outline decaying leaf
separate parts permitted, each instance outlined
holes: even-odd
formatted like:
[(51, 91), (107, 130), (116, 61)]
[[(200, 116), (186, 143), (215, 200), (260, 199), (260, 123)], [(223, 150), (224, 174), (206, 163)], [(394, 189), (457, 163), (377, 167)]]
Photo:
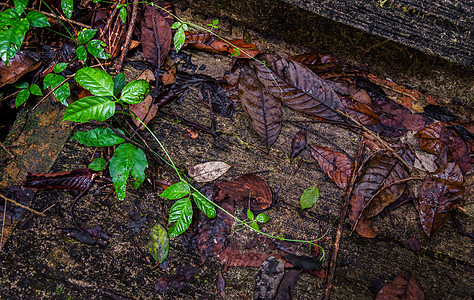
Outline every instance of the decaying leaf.
[(41, 65), (41, 61), (40, 56), (36, 53), (28, 50), (24, 50), (17, 53), (14, 57), (10, 59), (6, 67), (4, 61), (0, 61), (0, 88), (7, 84), (11, 84), (15, 82), (22, 76), (27, 73), (36, 69)]
[(403, 274), (396, 276), (392, 283), (385, 285), (377, 294), (375, 298), (377, 300), (390, 300), (394, 299), (413, 300), (424, 300), (424, 294), (418, 285), (414, 277), (410, 274)]
[(258, 79), (254, 71), (248, 67), (244, 67), (241, 71), (241, 76), (239, 82), (239, 96), (243, 107), (250, 119), (253, 127), (266, 143), (268, 149), (277, 139), (280, 133), (281, 129), (282, 107), (280, 102), (271, 95), (267, 93), (263, 86)]
[(26, 179), (23, 183), (23, 186), (26, 187), (33, 188), (41, 190), (58, 189), (77, 190), (82, 190), (87, 189), (90, 184), (92, 180), (92, 173), (87, 169), (81, 168), (66, 172), (52, 173), (28, 173)]
[(209, 162), (203, 163), (190, 167), (188, 170), (188, 175), (196, 181), (199, 182), (210, 182), (215, 180), (221, 176), (230, 169), (231, 166), (223, 162), (217, 161), (213, 161)]
[(455, 163), (450, 163), (434, 172), (427, 175), (422, 184), (419, 194), (418, 203), (418, 207), (420, 219), (423, 229), (429, 238), (447, 221), (452, 210), (458, 206), (462, 200), (465, 189), (463, 185), (463, 177), (460, 169)]
[(349, 183), (351, 177), (353, 166), (352, 162), (345, 154), (337, 152), (329, 148), (315, 145), (311, 145), (311, 151), (313, 158), (317, 161), (323, 172), (331, 178), (335, 182), (337, 186), (344, 190), (346, 189)]
[[(153, 97), (149, 94), (145, 99), (145, 100), (137, 104), (133, 104), (129, 105), (129, 109), (136, 114), (136, 115), (141, 121), (147, 125), (149, 121), (155, 117), (159, 106), (153, 104)], [(154, 81), (155, 77), (152, 71), (147, 69), (136, 79), (138, 80), (142, 79), (148, 82)], [(139, 121), (134, 118), (132, 119), (134, 123), (141, 131), (145, 128)]]
[(205, 82), (201, 84), (201, 92), (203, 99), (205, 103), (211, 103), (212, 109), (220, 115), (224, 117), (232, 117), (234, 109), (233, 108), (233, 103), (226, 94), (225, 90), (221, 86), (214, 82)]
[(283, 277), (284, 273), (284, 265), (283, 261), (275, 257), (270, 256), (263, 262), (258, 271), (256, 277), (255, 282), (254, 295), (254, 299), (258, 299), (262, 300), (269, 299), (274, 299), (278, 289), (278, 287)]
[(293, 109), (315, 117), (338, 122), (345, 121), (339, 112), (343, 110), (343, 106), (339, 97), (331, 87), (322, 79), (306, 67), (292, 60), (287, 60), (276, 55), (265, 54), (259, 56), (259, 59), (265, 62), (265, 66), (261, 63), (252, 61), (250, 64), (255, 69), (259, 80), (273, 96), (280, 99), (288, 106)]
[(373, 110), (370, 106), (354, 99), (349, 97), (341, 97), (345, 110), (351, 117), (359, 122), (364, 125), (376, 125), (379, 121), (379, 117)]
[(301, 153), (305, 148), (307, 143), (306, 138), (307, 138), (307, 134), (306, 130), (302, 129), (296, 134), (295, 135), (292, 141), (292, 149), (291, 156), (290, 160), (293, 161), (296, 157), (300, 155)]
[(169, 24), (159, 9), (147, 5), (146, 7), (144, 19), (142, 22), (141, 31), (141, 38), (143, 53), (149, 63), (153, 66), (157, 67), (162, 65), (169, 53), (172, 39), (171, 29)]
[(266, 182), (258, 176), (253, 174), (246, 174), (232, 181), (226, 182), (217, 182), (213, 185), (216, 187), (216, 195), (214, 199), (217, 201), (223, 201), (227, 196), (236, 201), (243, 201), (247, 204), (250, 198), (250, 210), (263, 210), (269, 208), (272, 203), (272, 191)]
[(295, 285), (302, 271), (300, 270), (288, 270), (284, 275), (279, 287), (276, 295), (275, 300), (288, 300), (293, 298), (293, 294)]
[(436, 122), (427, 126), (418, 132), (417, 136), (419, 140), (420, 148), (427, 153), (439, 155), (444, 148), (444, 141), (446, 141), (448, 134), (447, 130), (444, 123), (440, 122)]

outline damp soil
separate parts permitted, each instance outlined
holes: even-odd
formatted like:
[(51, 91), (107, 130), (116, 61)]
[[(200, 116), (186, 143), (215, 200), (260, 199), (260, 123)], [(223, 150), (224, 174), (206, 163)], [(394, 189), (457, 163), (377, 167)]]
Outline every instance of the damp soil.
[[(86, 194), (79, 199), (75, 207), (76, 220), (84, 229), (99, 226), (111, 236), (106, 246), (85, 245), (70, 237), (65, 230), (75, 227), (70, 210), (78, 191), (38, 191), (30, 205), (39, 212), (47, 209), (47, 217), (41, 217), (26, 211), (0, 253), (1, 267), (0, 299), (221, 299), (217, 286), (218, 273), (222, 275), (226, 283), (226, 299), (253, 299), (257, 267), (232, 267), (225, 269), (215, 257), (202, 262), (198, 252), (189, 241), (189, 235), (171, 240), (169, 256), (166, 263), (156, 266), (147, 248), (148, 234), (152, 226), (157, 222), (166, 227), (168, 212), (173, 203), (158, 197), (162, 190), (155, 184), (155, 180), (174, 181), (178, 179), (174, 171), (164, 164), (152, 162), (146, 171), (147, 179), (138, 190), (128, 189), (125, 201), (116, 200), (108, 173), (99, 176)], [(314, 239), (321, 236), (328, 230), (328, 235), (320, 243), (330, 258), (336, 222), (343, 204), (343, 193), (320, 170), (307, 151), (292, 163), (289, 158), (292, 138), (300, 128), (293, 124), (285, 123), (279, 138), (268, 153), (263, 143), (252, 128), (241, 107), (237, 105), (232, 119), (216, 115), (217, 127), (226, 148), (217, 145), (213, 136), (203, 133), (194, 139), (184, 136), (188, 126), (169, 112), (178, 113), (191, 121), (210, 127), (210, 116), (207, 104), (200, 101), (195, 89), (180, 101), (171, 103), (162, 108), (150, 124), (152, 131), (164, 145), (178, 168), (185, 170), (196, 164), (211, 161), (223, 161), (233, 167), (220, 179), (231, 179), (243, 174), (256, 172), (275, 190), (279, 189), (278, 200), (267, 213), (272, 220), (260, 228), (266, 233), (302, 239)], [(474, 280), (474, 255), (471, 238), (462, 235), (450, 220), (430, 241), (422, 230), (416, 209), (410, 203), (381, 217), (376, 217), (374, 223), (382, 232), (376, 239), (366, 239), (350, 233), (349, 224), (345, 225), (338, 259), (332, 299), (372, 299), (379, 289), (399, 274), (411, 272), (428, 299), (467, 299), (473, 296), (472, 287)], [(354, 158), (361, 137), (352, 132), (332, 125), (315, 122), (300, 114), (285, 108), (283, 120), (295, 120), (309, 128), (308, 143), (334, 148)], [(62, 147), (49, 172), (60, 172), (85, 167), (99, 150), (83, 146), (69, 139)], [(218, 78), (231, 67), (232, 60), (222, 56), (194, 51), (188, 51), (194, 65), (206, 67), (198, 72)], [(296, 284), (294, 299), (318, 299), (324, 292), (325, 282), (320, 278), (304, 273)], [(256, 33), (251, 33), (260, 45), (270, 47), (282, 56), (304, 52), (308, 49), (264, 39)], [(304, 189), (315, 185), (319, 186), (320, 198), (313, 208), (303, 211), (299, 208), (299, 198)], [(245, 230), (230, 234), (231, 243), (242, 249), (255, 238), (255, 233)], [(466, 232), (474, 231), (473, 215), (459, 211), (455, 216), (463, 225)], [(170, 285), (163, 295), (156, 288), (161, 278), (176, 278), (177, 274), (185, 278)], [(401, 242), (413, 237), (420, 241), (421, 250), (416, 253), (405, 249)], [(126, 63), (125, 68), (129, 80), (137, 77), (141, 71)], [(159, 147), (147, 132), (140, 132), (151, 147), (159, 152)], [(295, 246), (294, 251), (301, 255), (309, 255), (310, 251), (306, 246)], [(73, 131), (90, 129), (92, 125), (77, 125)], [(142, 60), (140, 52), (132, 53), (131, 60)], [(472, 186), (473, 173), (466, 178), (467, 186)], [(244, 218), (242, 207), (236, 209), (236, 216)], [(245, 29), (235, 29), (235, 34), (241, 34)], [(472, 189), (468, 188), (467, 197), (472, 197)], [(262, 251), (270, 251), (267, 246), (261, 245)], [(103, 156), (111, 155), (104, 150)]]

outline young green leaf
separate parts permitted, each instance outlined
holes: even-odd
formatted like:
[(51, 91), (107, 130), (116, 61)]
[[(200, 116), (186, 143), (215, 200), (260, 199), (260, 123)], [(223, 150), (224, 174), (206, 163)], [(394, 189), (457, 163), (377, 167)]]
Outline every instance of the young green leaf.
[(119, 200), (125, 199), (126, 183), (127, 180), (130, 174), (133, 179), (132, 185), (135, 189), (139, 187), (145, 178), (144, 170), (149, 166), (145, 155), (142, 150), (137, 148), (131, 144), (127, 143), (121, 145), (116, 148), (114, 157), (110, 161), (110, 165), (109, 169)]
[(48, 22), (47, 18), (43, 13), (35, 11), (31, 11), (26, 14), (26, 17), (30, 25), (34, 27), (45, 27), (50, 26), (49, 22)]
[(73, 0), (61, 0), (61, 8), (66, 17), (70, 19), (73, 11)]
[(94, 56), (100, 59), (104, 59), (104, 60), (108, 59), (112, 56), (104, 51), (106, 50), (104, 49), (107, 45), (104, 41), (98, 40), (92, 40), (87, 43), (87, 48), (88, 52), (92, 54)]
[(190, 188), (188, 183), (181, 181), (177, 183), (170, 186), (160, 194), (160, 197), (171, 200), (174, 200), (182, 198), (186, 196), (190, 193)]
[(89, 91), (96, 96), (109, 96), (113, 97), (114, 85), (112, 77), (106, 72), (102, 70), (86, 67), (77, 71), (75, 78), (76, 82), (80, 84), (84, 88)]
[(177, 29), (182, 26), (182, 23), (177, 21), (178, 22), (174, 22), (170, 27), (172, 29)]
[(78, 40), (80, 44), (84, 44), (91, 40), (96, 33), (97, 31), (97, 29), (83, 29), (78, 35)]
[(94, 158), (92, 162), (88, 165), (88, 168), (93, 170), (96, 171), (102, 171), (104, 168), (107, 162), (106, 161), (104, 158), (100, 157), (101, 158)]
[(129, 104), (137, 104), (142, 102), (144, 98), (148, 95), (150, 90), (148, 82), (142, 79), (138, 80), (135, 80), (127, 84), (123, 90), (121, 96), (120, 100), (121, 100)]
[(261, 223), (265, 223), (269, 221), (270, 219), (271, 218), (267, 215), (263, 213), (260, 213), (255, 219), (255, 221)]
[(67, 68), (68, 64), (69, 63), (57, 63), (54, 68), (53, 71), (57, 74), (63, 71)]
[(200, 193), (194, 192), (192, 194), (194, 201), (200, 210), (204, 212), (209, 218), (214, 218), (216, 215), (216, 211), (214, 206), (207, 198), (202, 196)]
[(54, 76), (51, 82), (51, 88), (53, 89), (60, 85), (53, 93), (57, 100), (61, 103), (66, 106), (68, 106), (67, 99), (70, 95), (70, 90), (68, 81), (63, 83), (64, 79), (66, 78), (60, 75), (55, 75), (57, 76)]
[(251, 220), (255, 220), (253, 219), (255, 218), (253, 212), (249, 209), (247, 209), (247, 218)]
[(94, 96), (90, 96), (77, 100), (71, 105), (67, 108), (64, 114), (63, 120), (69, 120), (75, 122), (88, 122), (90, 119), (98, 121), (104, 121), (111, 117), (115, 112), (115, 102), (103, 97)]
[(148, 247), (153, 257), (158, 263), (162, 263), (167, 258), (169, 249), (169, 238), (165, 228), (158, 223), (150, 230), (149, 236), (149, 240)]
[(300, 199), (300, 204), (303, 210), (304, 209), (309, 208), (313, 206), (317, 201), (319, 197), (319, 190), (316, 186), (312, 186), (304, 190), (304, 191)]
[(85, 62), (87, 58), (87, 52), (85, 47), (81, 45), (77, 47), (76, 52), (77, 58), (82, 61)]
[(185, 39), (185, 35), (184, 26), (180, 26), (175, 33), (174, 40), (173, 39), (174, 43), (176, 52), (180, 52), (179, 51), (182, 47), (184, 45)]
[(191, 201), (189, 197), (188, 198), (184, 198), (176, 201), (174, 205), (171, 208), (169, 216), (169, 224), (174, 223), (174, 225), (170, 228), (169, 228), (168, 232), (171, 237), (176, 237), (183, 233), (187, 229), (191, 223), (193, 214)]
[(50, 73), (46, 75), (43, 80), (44, 89), (46, 89), (51, 86), (52, 79), (56, 76), (54, 73)]
[[(103, 128), (99, 127), (86, 132), (80, 131), (75, 132), (72, 138), (76, 140), (80, 143), (88, 146), (95, 147), (105, 147), (117, 145), (122, 143), (126, 140), (116, 134), (109, 128)], [(121, 133), (123, 134), (123, 131), (116, 129)]]
[(252, 222), (251, 227), (255, 230), (259, 231), (259, 227), (257, 223), (256, 222)]
[(14, 87), (20, 89), (25, 89), (29, 87), (29, 86), (28, 82), (24, 82), (25, 81), (21, 82), (18, 82), (14, 84)]
[(17, 95), (15, 100), (15, 104), (16, 108), (17, 108), (23, 104), (29, 98), (30, 94), (30, 93), (29, 89), (25, 88), (27, 89), (22, 89)]
[(114, 84), (114, 95), (117, 96), (123, 89), (125, 85), (125, 75), (123, 72), (116, 75), (113, 80)]
[(38, 96), (42, 96), (42, 92), (40, 87), (36, 84), (31, 84), (30, 88), (30, 92), (34, 95)]
[(14, 0), (15, 10), (16, 10), (18, 14), (22, 14), (29, 0)]
[(119, 15), (121, 20), (124, 24), (126, 23), (127, 15), (127, 11), (125, 6), (122, 6), (119, 11)]
[(26, 18), (24, 19), (15, 20), (10, 28), (2, 30), (0, 30), (0, 59), (7, 65), (10, 59), (20, 50), (23, 39), (30, 26), (28, 21)]

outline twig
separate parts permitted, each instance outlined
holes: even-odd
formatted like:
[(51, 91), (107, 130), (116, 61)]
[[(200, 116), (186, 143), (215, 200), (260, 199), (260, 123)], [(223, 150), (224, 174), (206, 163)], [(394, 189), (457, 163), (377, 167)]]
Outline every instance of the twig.
[(72, 24), (89, 29), (92, 29), (92, 27), (88, 25), (75, 21), (59, 15), (55, 15), (50, 13), (44, 12), (39, 10), (26, 8), (26, 10), (36, 11), (41, 13), (47, 16), (54, 18), (56, 18), (69, 23)]
[(0, 142), (0, 146), (9, 154), (12, 159), (14, 159), (15, 158), (13, 154), (7, 150), (5, 146), (4, 146), (2, 142)]
[(9, 201), (18, 206), (28, 210), (43, 217), (46, 217), (46, 215), (31, 208), (20, 203), (5, 196), (1, 194), (0, 193), (0, 198), (1, 196), (4, 200)]
[(32, 109), (33, 110), (35, 110), (37, 106), (41, 104), (47, 97), (61, 86), (67, 81), (71, 78), (75, 76), (77, 74), (67, 75), (66, 77), (63, 81), (54, 88), (37, 103)]
[(128, 51), (136, 21), (138, 9), (138, 0), (134, 0), (133, 4), (133, 8), (132, 15), (127, 34), (126, 38), (122, 51), (119, 61), (116, 67), (116, 72), (119, 73), (122, 67), (123, 62), (126, 55)]
[(114, 8), (112, 13), (109, 17), (107, 21), (106, 25), (103, 30), (99, 37), (99, 40), (101, 40), (104, 36), (110, 27), (113, 20), (117, 13), (118, 9)]
[(363, 152), (365, 145), (362, 138), (359, 147), (352, 172), (351, 179), (345, 194), (344, 201), (344, 206), (341, 211), (337, 230), (335, 239), (333, 245), (333, 250), (328, 277), (327, 285), (324, 296), (323, 300), (329, 300), (330, 293), (332, 288), (335, 273), (336, 263), (338, 252), (340, 247), (340, 243), (343, 229), (343, 225), (348, 211), (348, 207), (350, 202), (350, 198), (356, 180), (358, 167), (361, 161)]
[(3, 243), (4, 229), (6, 217), (7, 201), (5, 201), (3, 217), (2, 228), (0, 242), (0, 251), (3, 247)]

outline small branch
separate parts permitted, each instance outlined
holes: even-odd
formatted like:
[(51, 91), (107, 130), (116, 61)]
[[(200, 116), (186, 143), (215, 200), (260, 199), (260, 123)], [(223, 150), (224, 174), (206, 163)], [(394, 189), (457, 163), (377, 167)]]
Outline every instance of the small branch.
[(131, 20), (129, 26), (127, 33), (125, 42), (122, 51), (119, 61), (116, 67), (116, 72), (119, 73), (122, 67), (123, 62), (128, 50), (135, 25), (138, 11), (138, 0), (134, 0), (133, 4), (133, 8)]
[(99, 35), (99, 40), (101, 40), (104, 36), (110, 27), (117, 13), (118, 9), (114, 8), (112, 13), (108, 19), (106, 25), (103, 30), (100, 36)]
[(44, 12), (39, 10), (26, 8), (26, 10), (36, 11), (41, 13), (47, 16), (54, 18), (59, 19), (66, 22), (82, 27), (89, 29), (92, 29), (92, 27), (88, 25), (75, 21), (72, 20), (62, 16), (56, 15), (50, 13)]
[(0, 193), (0, 197), (1, 197), (5, 200), (10, 202), (18, 206), (28, 210), (34, 213), (43, 217), (46, 217), (46, 215), (31, 208), (20, 203), (5, 196), (1, 194)]
[(11, 152), (7, 150), (5, 146), (4, 146), (2, 142), (0, 142), (0, 146), (9, 154), (12, 159), (16, 158), (15, 157)]
[(0, 245), (0, 251), (3, 247), (3, 242), (4, 230), (6, 217), (7, 201), (5, 201), (3, 217), (2, 228), (1, 232)]
[(333, 250), (328, 277), (327, 285), (324, 296), (323, 300), (329, 300), (331, 289), (332, 289), (335, 272), (336, 264), (337, 257), (340, 246), (341, 236), (342, 238), (343, 225), (348, 211), (348, 207), (350, 202), (350, 198), (356, 179), (358, 172), (358, 166), (362, 160), (362, 156), (365, 145), (362, 138), (359, 147), (352, 172), (351, 179), (346, 191), (344, 199), (344, 205), (340, 213), (338, 226), (335, 239), (333, 245)]

